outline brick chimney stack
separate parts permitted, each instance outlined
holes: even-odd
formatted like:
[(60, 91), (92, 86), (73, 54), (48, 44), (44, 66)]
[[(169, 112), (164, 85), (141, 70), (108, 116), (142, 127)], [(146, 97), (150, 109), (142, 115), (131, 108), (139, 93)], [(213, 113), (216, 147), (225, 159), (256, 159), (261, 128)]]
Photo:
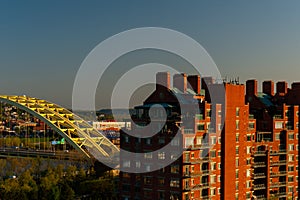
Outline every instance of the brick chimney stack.
[(247, 80), (246, 83), (246, 95), (249, 96), (257, 96), (258, 92), (258, 85), (257, 80), (253, 79), (254, 80)]
[(274, 82), (270, 80), (271, 81), (264, 81), (263, 84), (263, 93), (273, 96), (274, 96)]
[(156, 88), (157, 90), (161, 90), (170, 89), (170, 73), (168, 72), (158, 72), (156, 75)]
[(280, 81), (278, 82), (277, 82), (276, 86), (276, 90), (278, 94), (286, 94), (287, 93), (288, 85), (286, 81)]
[(188, 87), (193, 90), (196, 94), (200, 94), (201, 86), (200, 80), (200, 76), (198, 75), (192, 75), (188, 76)]
[(173, 87), (175, 87), (181, 91), (181, 92), (186, 93), (187, 87), (187, 74), (183, 73), (181, 74), (175, 74), (173, 77)]

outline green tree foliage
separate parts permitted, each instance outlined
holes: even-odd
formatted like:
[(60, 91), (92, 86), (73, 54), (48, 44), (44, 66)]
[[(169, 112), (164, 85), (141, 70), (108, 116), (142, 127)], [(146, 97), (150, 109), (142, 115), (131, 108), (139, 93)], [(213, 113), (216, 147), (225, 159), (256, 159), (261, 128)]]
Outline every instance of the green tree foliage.
[[(28, 200), (52, 200), (93, 199), (102, 199), (108, 200), (118, 199), (114, 193), (116, 186), (114, 181), (114, 177), (108, 174), (104, 174), (103, 177), (96, 177), (93, 169), (89, 170), (82, 168), (78, 168), (73, 165), (65, 166), (60, 164), (58, 165), (52, 166), (45, 160), (39, 159), (8, 159), (6, 160), (0, 159), (0, 174), (4, 179), (0, 178), (0, 200), (12, 199), (11, 200), (17, 199)], [(16, 178), (12, 176), (7, 176), (8, 173), (17, 175)], [(44, 169), (42, 166), (44, 163)]]

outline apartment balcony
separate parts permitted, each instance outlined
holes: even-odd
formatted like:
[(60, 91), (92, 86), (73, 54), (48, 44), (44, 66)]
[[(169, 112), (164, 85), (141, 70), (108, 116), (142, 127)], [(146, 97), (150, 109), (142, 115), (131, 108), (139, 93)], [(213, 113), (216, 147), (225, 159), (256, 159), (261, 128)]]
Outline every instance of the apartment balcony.
[(205, 188), (209, 188), (210, 186), (209, 182), (203, 182), (205, 183), (201, 183), (200, 186), (200, 187), (204, 189)]
[(194, 177), (199, 176), (209, 175), (210, 174), (209, 170), (204, 170), (206, 171), (201, 171), (187, 172), (183, 172), (183, 177), (186, 178)]
[(258, 173), (254, 174), (254, 179), (266, 178), (266, 177), (265, 173)]
[(287, 183), (288, 182), (274, 182), (276, 183), (271, 183), (270, 188), (284, 187), (286, 187)]
[(266, 156), (266, 151), (257, 151), (252, 154), (255, 156)]
[(210, 158), (209, 160), (209, 157), (202, 157), (198, 158), (185, 158), (183, 159), (183, 163), (191, 164), (204, 163), (209, 162)]
[(255, 197), (257, 198), (255, 199), (260, 200), (267, 200), (267, 198), (263, 195), (259, 195)]
[(287, 172), (285, 171), (280, 171), (278, 172), (272, 172), (270, 173), (270, 177), (274, 177), (285, 176), (287, 175)]
[(266, 188), (265, 184), (257, 184), (253, 186), (253, 190), (259, 190), (266, 189)]
[(254, 114), (249, 114), (249, 119), (255, 119)]
[(285, 160), (281, 160), (279, 161), (272, 161), (270, 165), (272, 166), (276, 166), (285, 165), (287, 164), (287, 161)]
[(278, 155), (287, 154), (287, 153), (286, 149), (281, 149), (277, 151), (270, 151), (270, 155)]
[(253, 167), (254, 168), (266, 167), (266, 163), (263, 161), (261, 162), (254, 162)]
[(277, 197), (281, 198), (279, 197), (287, 197), (287, 193), (285, 192), (280, 192), (282, 193), (278, 193), (277, 196)]
[(210, 200), (211, 198), (210, 199), (209, 195), (205, 195), (200, 198), (203, 200)]
[(275, 115), (274, 114), (273, 119), (283, 119), (283, 115)]
[(210, 147), (208, 143), (203, 143), (201, 144), (196, 144), (192, 146), (191, 147), (192, 150), (198, 150), (211, 148)]

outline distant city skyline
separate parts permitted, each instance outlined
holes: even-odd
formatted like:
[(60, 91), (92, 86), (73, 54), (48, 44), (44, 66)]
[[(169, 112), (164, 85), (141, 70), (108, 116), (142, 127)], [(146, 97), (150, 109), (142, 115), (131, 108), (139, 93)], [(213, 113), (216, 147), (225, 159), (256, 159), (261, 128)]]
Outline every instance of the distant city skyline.
[[(0, 37), (0, 94), (7, 94), (26, 95), (49, 100), (66, 107), (70, 108), (72, 100), (72, 88), (76, 73), (87, 54), (100, 42), (113, 35), (129, 29), (141, 27), (164, 27), (179, 31), (193, 38), (204, 47), (215, 61), (223, 77), (234, 78), (239, 77), (243, 83), (248, 79), (257, 79), (260, 83), (264, 80), (274, 80), (274, 82), (285, 80), (290, 83), (300, 81), (299, 73), (300, 69), (300, 23), (299, 1), (256, 1), (246, 2), (234, 1), (218, 2), (204, 1), (200, 2), (192, 1), (183, 3), (178, 1), (150, 2), (133, 1), (127, 2), (73, 1), (47, 1), (41, 2), (33, 1), (1, 1), (0, 6), (0, 22), (1, 26)], [(100, 102), (96, 109), (106, 108), (105, 104), (101, 103), (101, 94), (95, 98)]]

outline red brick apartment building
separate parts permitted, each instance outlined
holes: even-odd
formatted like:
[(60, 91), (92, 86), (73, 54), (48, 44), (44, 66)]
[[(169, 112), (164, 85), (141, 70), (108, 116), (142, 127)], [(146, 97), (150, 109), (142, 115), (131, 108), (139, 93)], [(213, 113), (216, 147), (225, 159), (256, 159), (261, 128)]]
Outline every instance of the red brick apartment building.
[[(170, 83), (170, 74), (166, 72), (159, 72), (156, 77), (157, 83), (155, 91), (145, 100), (144, 104), (135, 108), (135, 113), (132, 117), (134, 122), (139, 125), (156, 124), (162, 128), (155, 136), (146, 138), (137, 138), (145, 133), (132, 123), (131, 130), (121, 131), (121, 148), (128, 151), (146, 153), (141, 163), (132, 163), (121, 156), (120, 165), (125, 168), (146, 168), (147, 173), (136, 173), (120, 172), (120, 200), (136, 200), (141, 199), (161, 200), (166, 199), (170, 200), (235, 199), (298, 199), (298, 106), (300, 102), (300, 84), (295, 82), (289, 90), (285, 82), (277, 82), (277, 92), (274, 94), (274, 84), (271, 80), (263, 82), (263, 92), (258, 92), (256, 79), (247, 81), (246, 86), (237, 82), (214, 83), (212, 78), (202, 78), (194, 75), (178, 74), (173, 77), (173, 88)], [(149, 108), (155, 104), (159, 104), (164, 107), (167, 114), (167, 120), (161, 125), (161, 120), (154, 117), (160, 114)], [(163, 160), (171, 159), (171, 164), (153, 171), (154, 163), (158, 165)], [(174, 149), (170, 152), (158, 152), (161, 148), (169, 144)], [(172, 153), (177, 153), (185, 148), (181, 156), (175, 159)], [(174, 136), (179, 130), (181, 139), (174, 141)], [(211, 91), (220, 91), (220, 94), (210, 94)], [(196, 104), (198, 111), (193, 113)], [(136, 138), (129, 135), (136, 135)]]

